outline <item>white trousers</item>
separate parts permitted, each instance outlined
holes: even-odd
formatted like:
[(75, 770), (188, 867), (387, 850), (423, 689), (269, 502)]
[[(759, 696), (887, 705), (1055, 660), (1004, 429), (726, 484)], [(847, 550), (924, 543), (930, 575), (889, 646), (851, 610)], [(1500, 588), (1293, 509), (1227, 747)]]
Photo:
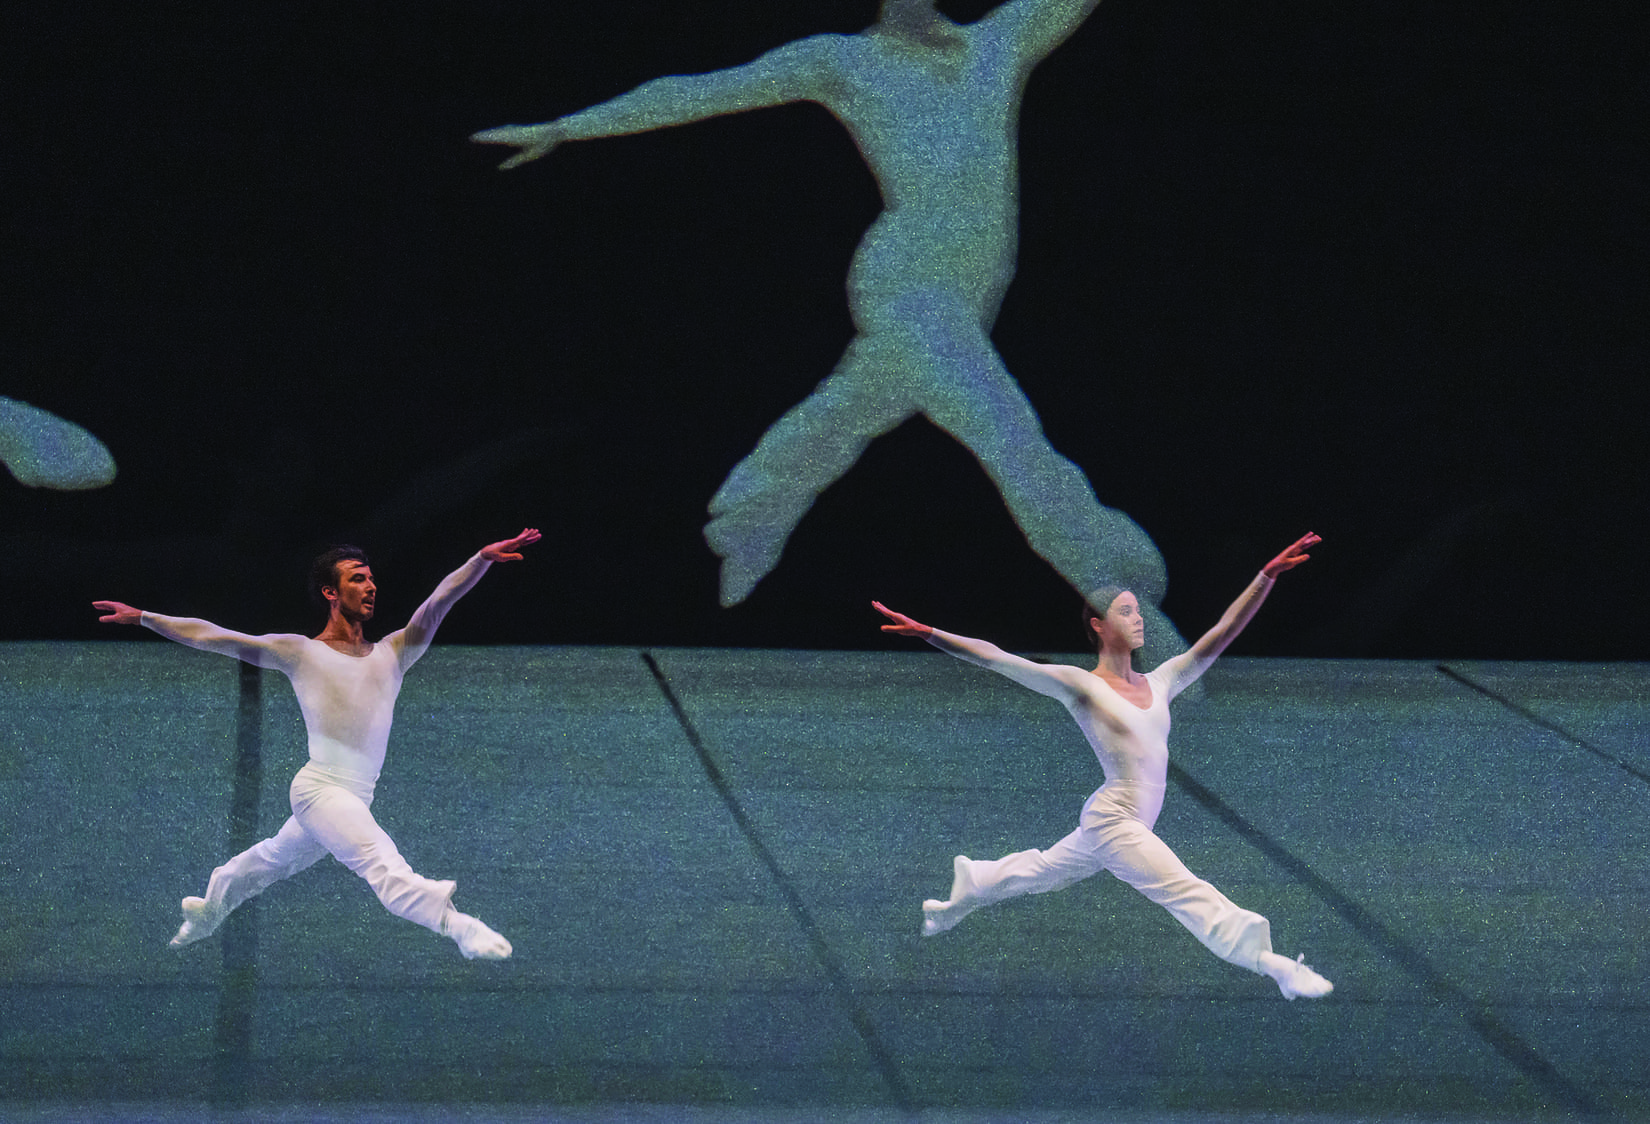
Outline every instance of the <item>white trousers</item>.
[(213, 870), (205, 897), (227, 913), (276, 882), (304, 870), (329, 853), (367, 882), (388, 911), (439, 933), (443, 915), (457, 883), (432, 880), (413, 872), (387, 833), (376, 823), (369, 810), (374, 794), (374, 782), (310, 762), (297, 772), (290, 787), (292, 815), (274, 836), (262, 841)]
[(1194, 876), (1168, 846), (1152, 832), (1164, 795), (1163, 785), (1113, 781), (1094, 793), (1084, 805), (1078, 828), (1046, 851), (1027, 850), (993, 861), (973, 861), (969, 866), (975, 897), (985, 903), (1027, 894), (1051, 892), (1105, 870), (1165, 908), (1217, 957), (1260, 974), (1259, 954), (1271, 951), (1269, 923), (1262, 915), (1239, 908), (1210, 884)]

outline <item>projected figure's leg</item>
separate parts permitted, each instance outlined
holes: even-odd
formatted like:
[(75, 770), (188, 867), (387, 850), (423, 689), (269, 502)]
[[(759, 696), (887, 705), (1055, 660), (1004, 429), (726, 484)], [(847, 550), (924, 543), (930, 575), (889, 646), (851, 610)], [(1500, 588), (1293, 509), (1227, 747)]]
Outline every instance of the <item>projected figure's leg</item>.
[(20, 483), (30, 487), (44, 487), (61, 490), (81, 490), (101, 487), (113, 481), (116, 471), (113, 459), (106, 447), (88, 431), (47, 411), (0, 395), (0, 461)]
[(753, 451), (734, 467), (707, 507), (713, 517), (704, 530), (707, 543), (721, 559), (721, 601), (724, 607), (740, 602), (776, 564), (792, 530), (810, 508), (818, 494), (851, 468), (870, 441), (895, 427), (916, 412), (896, 385), (898, 358), (880, 339), (862, 336), (852, 341), (836, 368), (804, 401), (791, 409), (766, 431)]
[(1146, 662), (1149, 667), (1184, 650), (1185, 643), (1159, 608), (1167, 584), (1161, 555), (1146, 532), (1125, 513), (1101, 504), (1081, 469), (1054, 450), (1044, 434), (1037, 415), (1001, 361), (979, 321), (960, 305), (935, 302), (909, 317), (925, 333), (919, 352), (928, 360), (918, 402), (923, 413), (972, 452), (993, 481), (1031, 547), (1084, 596), (1103, 584), (1114, 583), (1135, 591), (1146, 617)]
[(295, 818), (289, 817), (277, 834), (240, 853), (213, 871), (204, 897), (185, 897), (182, 902), (183, 922), (170, 947), (180, 948), (211, 935), (233, 910), (274, 883), (306, 869), (327, 854), (326, 848), (309, 835)]

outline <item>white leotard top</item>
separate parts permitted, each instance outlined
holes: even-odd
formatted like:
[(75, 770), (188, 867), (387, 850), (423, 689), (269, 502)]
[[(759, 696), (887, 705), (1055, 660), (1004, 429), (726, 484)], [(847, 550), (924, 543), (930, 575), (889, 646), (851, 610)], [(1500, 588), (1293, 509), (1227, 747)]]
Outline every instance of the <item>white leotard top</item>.
[(1198, 663), (1189, 651), (1171, 659), (1144, 676), (1152, 694), (1150, 705), (1141, 709), (1123, 697), (1094, 672), (1073, 665), (1039, 664), (1004, 651), (993, 644), (935, 630), (931, 643), (954, 656), (989, 669), (1059, 701), (1067, 708), (1096, 754), (1107, 782), (1135, 782), (1161, 786), (1166, 784), (1171, 700), (1200, 676), (1210, 661)]
[(405, 672), (425, 653), (436, 629), (454, 602), (491, 566), (478, 555), (447, 577), (413, 615), (406, 628), (389, 634), (362, 656), (349, 655), (323, 642), (295, 634), (247, 635), (196, 618), (175, 618), (144, 611), (141, 624), (164, 636), (195, 648), (230, 655), (258, 666), (280, 670), (290, 679), (305, 720), (311, 761), (362, 779), (376, 780), (383, 766), (396, 701)]
[(287, 672), (305, 718), (310, 759), (319, 764), (376, 779), (384, 761), (395, 702), (400, 690), (404, 672), (388, 638), (374, 645), (365, 656), (351, 656), (315, 639), (304, 639), (297, 662)]
[(1072, 667), (1083, 675), (1066, 677), (1076, 689), (1072, 698), (1062, 700), (1095, 752), (1107, 781), (1142, 781), (1161, 785), (1166, 782), (1168, 755), (1170, 675), (1167, 664), (1145, 675), (1151, 691), (1151, 704), (1143, 710), (1122, 696), (1095, 673)]

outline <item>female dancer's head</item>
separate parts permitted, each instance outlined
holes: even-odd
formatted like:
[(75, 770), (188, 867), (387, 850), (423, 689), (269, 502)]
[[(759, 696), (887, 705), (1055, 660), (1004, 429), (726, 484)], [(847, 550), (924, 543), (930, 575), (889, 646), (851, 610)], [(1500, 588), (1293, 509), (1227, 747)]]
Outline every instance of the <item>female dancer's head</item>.
[(1084, 632), (1090, 644), (1099, 652), (1110, 650), (1131, 653), (1143, 645), (1143, 625), (1138, 600), (1133, 592), (1115, 585), (1106, 585), (1092, 592), (1085, 600), (1082, 613)]

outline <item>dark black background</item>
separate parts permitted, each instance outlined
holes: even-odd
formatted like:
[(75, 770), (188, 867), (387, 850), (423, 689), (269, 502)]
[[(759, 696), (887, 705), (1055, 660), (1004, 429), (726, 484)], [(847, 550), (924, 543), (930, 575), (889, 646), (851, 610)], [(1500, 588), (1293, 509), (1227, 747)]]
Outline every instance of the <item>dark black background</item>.
[[(880, 203), (847, 133), (818, 106), (791, 106), (566, 148), (508, 175), (467, 133), (571, 112), (655, 76), (730, 66), (807, 33), (858, 31), (876, 15), (872, 0), (463, 4), (13, 3), (4, 18), (0, 391), (84, 423), (114, 451), (120, 479), (98, 493), (31, 492), (0, 476), (0, 570), (9, 592), (0, 638), (104, 637), (86, 603), (100, 596), (258, 632), (317, 628), (301, 589), (305, 559), (324, 542), (352, 537), (373, 553), (384, 625), (396, 628), (437, 579), (482, 544), (533, 523), (548, 532), (529, 563), (491, 574), (443, 628), (446, 642), (881, 646), (870, 598), (1022, 650), (1076, 647), (1075, 596), (1027, 547), (970, 454), (921, 419), (880, 440), (802, 523), (778, 568), (742, 607), (717, 607), (716, 561), (699, 537), (707, 499), (767, 426), (829, 371), (851, 334), (842, 286), (852, 249)], [(1189, 634), (1205, 628), (1266, 558), (1308, 528), (1325, 536), (1310, 565), (1288, 576), (1236, 652), (1320, 656), (1646, 658), (1641, 387), (1647, 360), (1645, 6), (1638, 3), (1181, 3), (1110, 0), (1033, 77), (1021, 118), (1022, 236), (1018, 270), (994, 337), (1056, 446), (1158, 541), (1170, 569), (1169, 612)], [(966, 21), (990, 4), (944, 6)]]

